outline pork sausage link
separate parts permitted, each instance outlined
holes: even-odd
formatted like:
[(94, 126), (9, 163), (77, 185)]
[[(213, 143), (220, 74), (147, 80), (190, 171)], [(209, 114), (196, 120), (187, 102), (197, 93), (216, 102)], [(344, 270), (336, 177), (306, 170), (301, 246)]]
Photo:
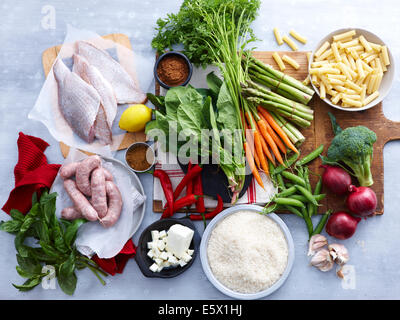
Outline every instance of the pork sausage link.
[(74, 220), (79, 218), (83, 218), (82, 214), (74, 207), (66, 207), (68, 208), (64, 208), (61, 212), (61, 216), (63, 219), (70, 220)]
[(73, 162), (62, 166), (60, 169), (59, 173), (61, 178), (65, 180), (71, 177), (76, 174), (76, 169), (79, 163), (77, 162)]
[(68, 179), (64, 181), (64, 187), (74, 204), (77, 210), (81, 212), (83, 217), (88, 220), (91, 221), (95, 221), (99, 219), (98, 215), (96, 211), (89, 202), (86, 198), (79, 190), (76, 185), (75, 181), (71, 180), (72, 179)]
[(95, 155), (87, 158), (79, 163), (76, 170), (76, 184), (79, 190), (84, 194), (88, 196), (91, 196), (91, 187), (89, 179), (90, 177), (91, 172), (95, 169), (99, 167), (101, 167), (101, 160), (99, 156)]
[(113, 182), (107, 181), (106, 182), (106, 192), (108, 199), (108, 208), (106, 216), (104, 218), (100, 219), (100, 221), (104, 227), (110, 227), (116, 223), (121, 213), (122, 209), (122, 197), (120, 192), (118, 188)]
[(111, 181), (111, 183), (114, 179), (113, 176), (108, 170), (103, 167), (102, 169), (104, 173), (105, 179), (107, 181)]
[(107, 213), (107, 204), (106, 187), (106, 183), (103, 168), (96, 168), (91, 175), (91, 192), (92, 196), (90, 202), (95, 210), (96, 210), (100, 219), (104, 217)]

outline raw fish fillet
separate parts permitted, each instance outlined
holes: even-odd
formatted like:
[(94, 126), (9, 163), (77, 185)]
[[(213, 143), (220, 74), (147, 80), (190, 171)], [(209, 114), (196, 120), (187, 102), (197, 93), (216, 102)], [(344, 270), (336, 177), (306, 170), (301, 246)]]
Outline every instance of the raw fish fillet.
[(75, 133), (84, 140), (89, 143), (93, 142), (95, 135), (94, 125), (98, 112), (100, 104), (100, 97), (96, 90), (79, 77), (78, 75), (70, 71), (62, 61), (61, 59), (57, 59), (53, 67), (53, 71), (58, 87), (58, 101), (61, 112), (67, 122)]
[(95, 137), (105, 144), (112, 144), (112, 133), (111, 128), (117, 112), (117, 101), (112, 86), (102, 75), (97, 68), (89, 64), (85, 58), (79, 55), (74, 54), (73, 58), (74, 62), (73, 67), (73, 71), (89, 84), (93, 86), (100, 96), (101, 102), (95, 123)]
[(130, 103), (142, 103), (146, 100), (146, 96), (136, 84), (132, 78), (121, 65), (117, 61), (113, 59), (109, 53), (101, 49), (86, 41), (78, 41), (76, 45), (78, 54), (87, 59), (90, 64), (97, 68), (100, 72), (109, 82), (113, 88), (116, 95), (117, 100), (119, 104)]

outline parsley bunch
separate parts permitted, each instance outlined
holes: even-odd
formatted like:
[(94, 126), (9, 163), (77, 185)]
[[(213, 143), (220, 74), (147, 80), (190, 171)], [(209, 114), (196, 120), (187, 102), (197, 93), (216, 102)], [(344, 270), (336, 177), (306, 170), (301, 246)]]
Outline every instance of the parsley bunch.
[[(260, 5), (260, 0), (184, 0), (177, 14), (168, 14), (166, 19), (157, 19), (156, 35), (151, 42), (152, 46), (159, 54), (163, 53), (166, 49), (172, 50), (174, 45), (183, 44), (183, 52), (191, 61), (195, 65), (204, 67), (215, 62), (215, 57), (206, 42), (209, 42), (212, 31), (210, 25), (204, 20), (204, 12), (211, 13), (218, 11), (225, 16), (226, 25), (233, 25), (229, 22), (233, 20), (235, 26), (239, 20), (241, 13), (245, 11), (245, 16), (241, 19), (247, 23), (240, 26), (239, 35), (242, 36), (247, 30), (253, 37), (253, 32), (249, 27), (252, 21), (256, 18), (258, 9)], [(218, 10), (221, 6), (225, 6), (226, 10)], [(218, 47), (214, 49), (218, 52)], [(197, 9), (201, 7), (202, 10)]]
[[(16, 270), (20, 276), (28, 279), (21, 285), (17, 285), (13, 284), (13, 286), (21, 291), (28, 291), (40, 284), (42, 280), (49, 273), (43, 273), (42, 269), (44, 265), (52, 265), (55, 269), (58, 283), (62, 290), (67, 294), (72, 295), (76, 289), (77, 277), (74, 270), (88, 268), (96, 275), (103, 285), (106, 284), (100, 275), (107, 276), (96, 264), (95, 262), (80, 254), (76, 249), (74, 243), (79, 226), (87, 221), (84, 219), (77, 219), (72, 221), (62, 220), (58, 220), (55, 213), (56, 209), (56, 201), (57, 193), (49, 193), (45, 190), (38, 201), (36, 193), (32, 196), (32, 209), (25, 215), (17, 210), (11, 210), (10, 214), (12, 219), (5, 222), (0, 221), (0, 230), (16, 235), (14, 243), (17, 251), (17, 263)], [(36, 242), (36, 245), (27, 244)]]

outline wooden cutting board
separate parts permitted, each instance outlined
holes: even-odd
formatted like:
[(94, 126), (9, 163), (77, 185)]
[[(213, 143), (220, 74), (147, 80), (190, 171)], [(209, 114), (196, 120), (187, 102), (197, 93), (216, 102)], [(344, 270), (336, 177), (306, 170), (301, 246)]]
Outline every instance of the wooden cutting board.
[[(42, 55), (42, 64), (46, 78), (51, 69), (53, 64), (57, 57), (62, 45), (58, 45), (53, 47), (52, 47), (45, 50)], [(146, 141), (146, 136), (144, 131), (133, 133), (126, 133), (123, 138), (117, 150), (122, 150), (127, 148), (135, 142)], [(132, 49), (129, 37), (123, 34), (111, 34), (103, 36), (104, 39), (111, 40), (130, 49)], [(68, 154), (70, 147), (60, 141), (60, 148), (64, 159)]]
[[(343, 129), (352, 126), (363, 125), (374, 131), (377, 135), (378, 139), (374, 146), (374, 153), (372, 165), (372, 173), (374, 181), (372, 188), (376, 193), (378, 200), (376, 214), (383, 214), (384, 210), (384, 185), (383, 148), (386, 143), (393, 140), (400, 140), (400, 122), (395, 122), (388, 119), (384, 116), (381, 103), (370, 109), (364, 111), (354, 112), (348, 112), (333, 108), (324, 102), (316, 94), (310, 103), (315, 112), (314, 120), (311, 126), (306, 129), (302, 129), (302, 133), (306, 137), (306, 141), (301, 145), (301, 154), (306, 155), (321, 144), (325, 145), (324, 152), (324, 156), (334, 136), (328, 114), (330, 112), (335, 115), (338, 123)], [(306, 52), (300, 52), (278, 52), (282, 55), (285, 54), (296, 60), (299, 63), (300, 67), (297, 71), (288, 65), (286, 69), (285, 73), (294, 77), (299, 80), (304, 80), (308, 73), (308, 62)], [(336, 211), (341, 210), (345, 210), (345, 197), (338, 197), (326, 191), (327, 196), (319, 209), (319, 213), (325, 212), (328, 208)], [(270, 64), (277, 69), (279, 68), (272, 57), (273, 52), (265, 51), (254, 51), (253, 56), (265, 63)], [(321, 160), (316, 158), (309, 166), (311, 171), (318, 174), (322, 174), (323, 169), (319, 168)], [(154, 201), (153, 206), (154, 211), (162, 209), (161, 201)], [(311, 182), (313, 187), (318, 179), (318, 175), (311, 175)], [(160, 88), (156, 83), (156, 94), (159, 94)], [(353, 181), (356, 185), (358, 181)]]

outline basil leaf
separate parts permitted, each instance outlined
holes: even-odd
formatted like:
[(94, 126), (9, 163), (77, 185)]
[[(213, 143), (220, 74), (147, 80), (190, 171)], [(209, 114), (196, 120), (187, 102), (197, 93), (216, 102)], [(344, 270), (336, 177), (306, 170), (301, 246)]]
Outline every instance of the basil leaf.
[(16, 256), (20, 269), (21, 269), (27, 273), (31, 274), (32, 275), (36, 275), (41, 273), (42, 266), (34, 259), (28, 256), (29, 257), (24, 257), (18, 254)]
[(66, 228), (64, 236), (65, 242), (65, 243), (68, 247), (72, 247), (71, 246), (75, 240), (77, 232), (79, 228), (83, 223), (88, 222), (84, 219), (74, 219), (71, 224)]
[(15, 220), (23, 221), (25, 219), (25, 215), (18, 210), (14, 209), (13, 208), (10, 212), (10, 216)]
[(57, 262), (57, 257), (47, 255), (42, 248), (36, 247), (38, 248), (29, 248), (29, 256), (30, 256), (38, 260), (39, 261), (49, 264), (53, 264)]
[(42, 195), (40, 199), (40, 207), (41, 205), (42, 213), (43, 217), (48, 225), (50, 225), (56, 210), (56, 200), (57, 194), (55, 191), (54, 193), (48, 194), (47, 193)]
[(50, 245), (42, 241), (39, 242), (39, 243), (45, 254), (51, 257), (59, 259), (62, 258), (63, 255), (55, 249)]
[(71, 253), (66, 261), (61, 264), (58, 271), (58, 282), (62, 290), (66, 293), (70, 295), (74, 293), (76, 286), (77, 280), (76, 276), (74, 272), (75, 268), (75, 256), (74, 252), (71, 252)]
[(32, 206), (34, 206), (37, 202), (38, 204), (38, 197), (36, 192), (34, 192), (32, 196)]
[(15, 233), (19, 232), (20, 229), (22, 224), (22, 221), (18, 220), (10, 220), (6, 221), (1, 221), (0, 224), (0, 230), (2, 230), (9, 233)]
[(13, 286), (21, 291), (28, 291), (32, 289), (37, 286), (37, 285), (41, 283), (41, 278), (43, 277), (35, 277), (31, 278), (26, 281), (25, 281), (23, 285), (18, 285), (12, 284)]
[(14, 244), (16, 249), (18, 253), (19, 254), (24, 257), (28, 257), (29, 253), (26, 245), (24, 245), (24, 241), (26, 236), (25, 233), (21, 232), (18, 232), (14, 240)]

